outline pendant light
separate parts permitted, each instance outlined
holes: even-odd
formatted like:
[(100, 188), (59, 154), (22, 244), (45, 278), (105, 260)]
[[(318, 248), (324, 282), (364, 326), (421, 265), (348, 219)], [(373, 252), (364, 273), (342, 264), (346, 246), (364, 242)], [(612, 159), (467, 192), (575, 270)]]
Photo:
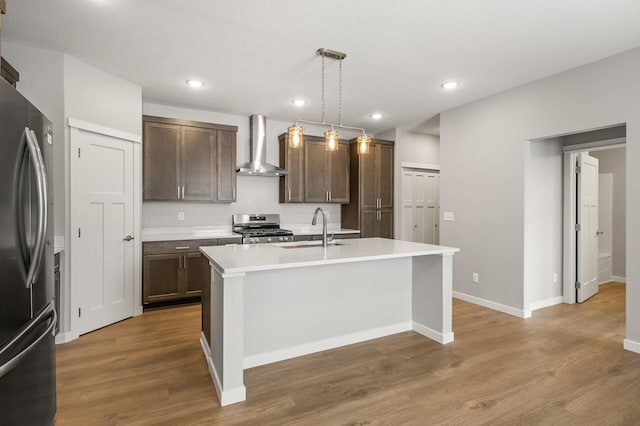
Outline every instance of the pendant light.
[[(358, 153), (365, 154), (369, 152), (369, 145), (371, 138), (366, 134), (365, 129), (343, 125), (341, 116), (342, 102), (342, 60), (346, 58), (346, 54), (341, 52), (320, 48), (315, 52), (322, 57), (322, 85), (321, 121), (319, 122), (297, 119), (293, 125), (288, 127), (289, 145), (292, 149), (302, 146), (303, 142), (304, 128), (298, 124), (303, 123), (328, 127), (331, 128), (324, 133), (325, 139), (325, 146), (327, 151), (336, 151), (339, 146), (340, 133), (335, 128), (341, 129), (342, 128), (361, 131), (363, 133), (358, 136)], [(339, 105), (338, 114), (339, 120), (338, 124), (327, 123), (325, 120), (325, 66), (324, 61), (325, 57), (338, 60), (339, 62)]]

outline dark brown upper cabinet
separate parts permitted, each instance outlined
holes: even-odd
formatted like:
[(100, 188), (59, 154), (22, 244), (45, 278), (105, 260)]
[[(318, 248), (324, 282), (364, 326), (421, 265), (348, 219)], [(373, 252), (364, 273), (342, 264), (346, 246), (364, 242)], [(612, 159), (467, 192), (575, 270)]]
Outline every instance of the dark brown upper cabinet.
[(143, 116), (144, 186), (144, 201), (184, 201), (231, 202), (236, 200), (236, 141), (237, 127), (224, 125), (149, 116)]
[(279, 165), (287, 170), (289, 174), (279, 177), (279, 203), (301, 203), (305, 202), (304, 195), (304, 145), (294, 148), (289, 147), (289, 143), (288, 132), (279, 136)]
[(324, 138), (305, 136), (304, 147), (304, 200), (308, 203), (348, 203), (350, 195), (349, 190), (349, 168), (350, 164), (349, 153), (349, 143), (345, 141), (340, 141), (338, 151), (326, 151)]

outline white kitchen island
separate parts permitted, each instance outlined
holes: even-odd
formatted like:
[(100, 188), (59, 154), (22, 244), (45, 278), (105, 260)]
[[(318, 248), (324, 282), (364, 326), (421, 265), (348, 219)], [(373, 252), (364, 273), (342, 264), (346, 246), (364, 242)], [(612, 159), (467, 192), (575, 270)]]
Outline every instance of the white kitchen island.
[(340, 240), (324, 249), (318, 242), (218, 246), (201, 248), (211, 267), (210, 288), (203, 288), (203, 331), (201, 342), (220, 402), (222, 406), (246, 400), (246, 394), (243, 378), (244, 369), (409, 330), (413, 330), (442, 344), (452, 342), (452, 257), (460, 249), (379, 238)]

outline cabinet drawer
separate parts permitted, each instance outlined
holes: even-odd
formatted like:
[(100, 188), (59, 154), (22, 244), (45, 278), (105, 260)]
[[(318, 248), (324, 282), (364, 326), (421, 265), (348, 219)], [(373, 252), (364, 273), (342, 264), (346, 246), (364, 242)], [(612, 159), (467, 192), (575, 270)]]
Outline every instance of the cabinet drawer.
[(199, 245), (196, 240), (178, 240), (174, 241), (164, 241), (143, 243), (143, 255), (154, 254), (166, 254), (185, 253), (198, 251)]
[(195, 240), (185, 240), (167, 241), (149, 242), (143, 243), (143, 255), (158, 254), (194, 253), (199, 251), (199, 248), (203, 246), (213, 246), (231, 244), (241, 244), (241, 237), (233, 237), (231, 238), (201, 239)]

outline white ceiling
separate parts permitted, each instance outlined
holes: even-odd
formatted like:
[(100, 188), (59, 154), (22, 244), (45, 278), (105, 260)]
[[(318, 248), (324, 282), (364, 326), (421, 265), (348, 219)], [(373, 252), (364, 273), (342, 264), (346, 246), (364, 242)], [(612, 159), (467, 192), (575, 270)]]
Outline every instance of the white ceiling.
[[(365, 128), (370, 134), (401, 126), (415, 128), (441, 111), (639, 46), (640, 42), (640, 1), (636, 0), (332, 0), (313, 1), (293, 0), (7, 0), (7, 15), (3, 18), (2, 39), (66, 53), (142, 87), (144, 100), (245, 115), (257, 113), (283, 121), (320, 119), (321, 58), (314, 53), (321, 47), (348, 53), (343, 63), (343, 124)], [(326, 101), (327, 121), (337, 122), (338, 62), (327, 59)], [(205, 87), (197, 91), (186, 86), (185, 79), (196, 78), (205, 82)], [(450, 78), (461, 83), (456, 91), (446, 91), (439, 86)], [(308, 105), (299, 110), (290, 103), (295, 98), (306, 98)], [(377, 122), (368, 117), (374, 111), (385, 115)]]

